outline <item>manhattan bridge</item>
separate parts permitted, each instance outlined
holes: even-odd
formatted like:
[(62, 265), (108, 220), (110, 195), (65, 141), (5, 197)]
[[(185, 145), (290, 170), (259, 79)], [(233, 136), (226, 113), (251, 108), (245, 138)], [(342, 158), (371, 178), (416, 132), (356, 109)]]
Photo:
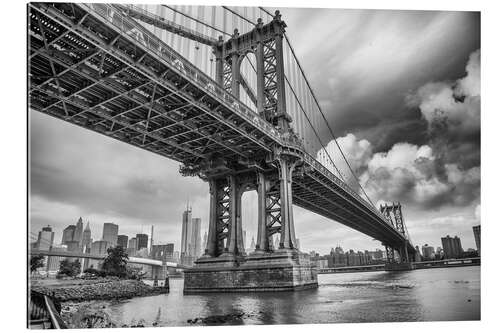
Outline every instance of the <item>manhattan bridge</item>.
[[(400, 203), (375, 207), (363, 189), (337, 142), (286, 33), (286, 23), (280, 13), (260, 7), (218, 7), (154, 5), (142, 6), (109, 4), (31, 3), (28, 8), (28, 87), (30, 108), (179, 162), (181, 175), (199, 177), (208, 183), (210, 194), (208, 243), (205, 253), (185, 275), (185, 292), (247, 290), (292, 290), (318, 285), (315, 268), (297, 248), (292, 205), (296, 205), (350, 227), (381, 242), (386, 249), (389, 269), (411, 269), (415, 251), (406, 228)], [(242, 235), (242, 193), (254, 190), (258, 196), (258, 231), (254, 253), (245, 253)], [(272, 246), (272, 236), (279, 236), (279, 250)], [(327, 150), (325, 144), (333, 140), (337, 151)]]

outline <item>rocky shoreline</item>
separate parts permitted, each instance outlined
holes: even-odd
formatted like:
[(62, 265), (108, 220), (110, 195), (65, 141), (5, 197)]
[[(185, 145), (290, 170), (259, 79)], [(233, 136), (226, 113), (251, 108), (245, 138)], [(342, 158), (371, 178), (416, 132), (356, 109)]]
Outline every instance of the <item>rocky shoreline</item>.
[(72, 301), (83, 302), (81, 301), (104, 300), (113, 300), (162, 294), (170, 292), (168, 287), (156, 287), (150, 286), (139, 280), (115, 280), (111, 279), (81, 280), (75, 279), (60, 284), (46, 285), (42, 283), (32, 285), (31, 288), (36, 291), (50, 296), (61, 302)]

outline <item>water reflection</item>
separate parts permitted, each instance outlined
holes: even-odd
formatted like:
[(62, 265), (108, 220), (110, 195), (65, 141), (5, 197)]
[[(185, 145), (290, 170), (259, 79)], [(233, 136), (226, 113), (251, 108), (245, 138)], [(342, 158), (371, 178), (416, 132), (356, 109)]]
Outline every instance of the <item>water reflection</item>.
[(319, 289), (294, 292), (264, 293), (243, 293), (182, 295), (183, 280), (171, 279), (171, 294), (139, 298), (114, 303), (110, 305), (113, 319), (120, 325), (143, 320), (146, 327), (159, 319), (159, 326), (211, 325), (285, 324), (306, 323), (409, 321), (454, 320), (480, 320), (480, 267), (463, 267), (458, 268), (419, 270), (408, 272), (374, 272), (319, 275)]

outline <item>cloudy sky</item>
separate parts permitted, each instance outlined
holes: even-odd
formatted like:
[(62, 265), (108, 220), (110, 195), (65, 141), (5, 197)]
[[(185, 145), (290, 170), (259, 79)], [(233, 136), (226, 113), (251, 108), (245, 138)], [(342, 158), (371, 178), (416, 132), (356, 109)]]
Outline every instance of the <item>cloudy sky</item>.
[[(475, 247), (471, 226), (480, 223), (480, 18), (478, 13), (462, 12), (303, 9), (281, 8), (283, 18), (288, 24), (288, 34), (328, 119), (357, 175), (373, 202), (401, 201), (406, 222), (414, 244), (440, 246), (440, 237), (450, 234), (461, 236), (463, 248)], [(174, 242), (180, 248), (181, 216), (188, 199), (193, 208), (193, 216), (202, 217), (203, 230), (207, 227), (208, 205), (208, 186), (199, 179), (181, 177), (178, 163), (30, 110), (31, 231), (37, 232), (42, 226), (49, 224), (56, 230), (56, 242), (60, 242), (63, 227), (76, 222), (79, 216), (90, 223), (94, 240), (102, 237), (102, 222), (113, 222), (120, 225), (119, 232), (131, 236), (142, 231), (149, 233), (150, 226), (154, 224), (156, 243)], [(338, 244), (347, 249), (372, 249), (381, 247), (379, 243), (338, 223), (295, 207), (296, 231), (303, 250), (314, 250), (325, 253)], [(248, 244), (256, 232), (255, 194), (249, 193), (244, 196), (243, 221)], [(321, 133), (324, 143), (332, 139), (326, 131)], [(331, 142), (326, 149), (334, 148)]]

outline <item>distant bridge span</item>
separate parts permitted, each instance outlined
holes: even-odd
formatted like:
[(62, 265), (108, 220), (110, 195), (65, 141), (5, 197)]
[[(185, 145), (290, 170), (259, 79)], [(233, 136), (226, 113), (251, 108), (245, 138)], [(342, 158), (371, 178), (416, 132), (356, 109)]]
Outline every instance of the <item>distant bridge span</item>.
[[(79, 258), (83, 258), (99, 260), (103, 260), (108, 255), (104, 254), (92, 254), (80, 252), (60, 251), (36, 250), (32, 250), (28, 253), (31, 255), (54, 256), (60, 257)], [(147, 258), (133, 257), (129, 257), (128, 262), (134, 264), (140, 264), (157, 267), (161, 267), (165, 266), (169, 267), (178, 268), (186, 268), (185, 266), (172, 262), (166, 262), (164, 265), (161, 260), (155, 260)]]

